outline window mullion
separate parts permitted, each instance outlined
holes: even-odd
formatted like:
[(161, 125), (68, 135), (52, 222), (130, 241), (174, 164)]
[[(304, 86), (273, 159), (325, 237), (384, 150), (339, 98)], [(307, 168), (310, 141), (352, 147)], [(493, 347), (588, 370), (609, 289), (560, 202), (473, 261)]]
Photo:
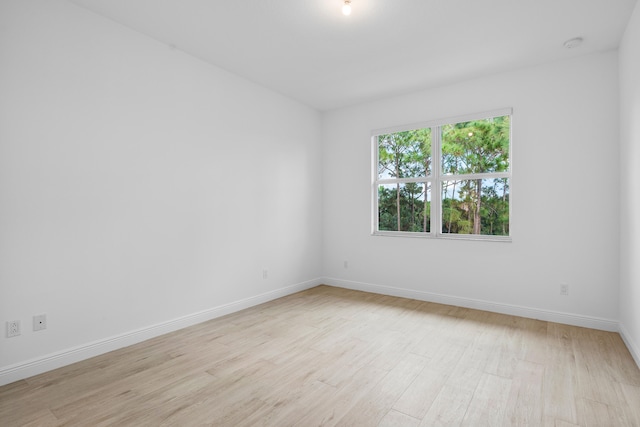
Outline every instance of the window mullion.
[(432, 172), (433, 176), (431, 192), (431, 208), (430, 227), (432, 235), (439, 235), (441, 232), (441, 213), (442, 209), (441, 204), (441, 166), (442, 162), (441, 153), (441, 126), (436, 126), (431, 128), (432, 148), (431, 157), (432, 155)]
[(411, 183), (420, 183), (432, 181), (432, 177), (418, 177), (416, 178), (389, 178), (381, 179), (377, 181), (378, 185), (387, 184), (394, 184), (398, 183), (402, 184)]
[(488, 172), (486, 173), (464, 174), (449, 174), (441, 176), (443, 181), (450, 181), (471, 180), (480, 179), (511, 178), (511, 172)]
[(379, 228), (379, 194), (378, 196), (379, 178), (378, 168), (379, 162), (379, 136), (377, 135), (372, 137), (372, 144), (374, 148), (373, 152), (372, 161), (372, 208), (372, 233), (378, 232)]

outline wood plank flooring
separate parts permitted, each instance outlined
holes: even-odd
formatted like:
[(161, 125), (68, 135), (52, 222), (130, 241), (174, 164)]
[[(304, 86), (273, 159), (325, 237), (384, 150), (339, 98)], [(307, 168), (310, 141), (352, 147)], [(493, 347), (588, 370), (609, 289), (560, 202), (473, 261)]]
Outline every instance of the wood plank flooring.
[(640, 426), (640, 372), (618, 334), (450, 306), (321, 286), (18, 382), (0, 388), (0, 425), (7, 426), (400, 426)]

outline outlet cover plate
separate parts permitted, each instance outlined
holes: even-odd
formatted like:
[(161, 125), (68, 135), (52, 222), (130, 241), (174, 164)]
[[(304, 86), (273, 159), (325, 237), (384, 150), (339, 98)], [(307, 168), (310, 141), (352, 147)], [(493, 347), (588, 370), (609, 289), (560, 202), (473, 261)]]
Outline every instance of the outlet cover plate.
[(7, 321), (6, 324), (6, 334), (7, 338), (13, 337), (21, 335), (20, 321), (19, 320), (15, 320), (13, 321)]
[(43, 315), (37, 315), (33, 316), (33, 331), (38, 331), (46, 329), (47, 325), (46, 318), (46, 314), (41, 314)]

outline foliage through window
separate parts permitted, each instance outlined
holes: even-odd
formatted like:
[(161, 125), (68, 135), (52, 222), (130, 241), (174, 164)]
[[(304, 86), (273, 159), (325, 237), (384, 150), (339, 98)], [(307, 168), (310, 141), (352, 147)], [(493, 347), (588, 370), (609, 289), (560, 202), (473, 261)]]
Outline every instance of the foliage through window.
[(503, 240), (509, 237), (511, 167), (510, 163), (511, 127), (511, 109), (482, 115), (434, 122), (398, 130), (384, 130), (373, 133), (376, 170), (374, 181), (374, 233), (396, 235), (460, 236)]

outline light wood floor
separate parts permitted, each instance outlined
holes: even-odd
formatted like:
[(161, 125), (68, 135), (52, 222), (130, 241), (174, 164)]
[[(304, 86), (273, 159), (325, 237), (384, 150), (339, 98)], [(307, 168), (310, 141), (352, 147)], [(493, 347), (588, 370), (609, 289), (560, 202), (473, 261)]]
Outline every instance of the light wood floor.
[(0, 388), (0, 426), (202, 426), (306, 426), (327, 425), (354, 426), (564, 426), (640, 426), (640, 372), (618, 334), (418, 301), (322, 286), (192, 327)]

